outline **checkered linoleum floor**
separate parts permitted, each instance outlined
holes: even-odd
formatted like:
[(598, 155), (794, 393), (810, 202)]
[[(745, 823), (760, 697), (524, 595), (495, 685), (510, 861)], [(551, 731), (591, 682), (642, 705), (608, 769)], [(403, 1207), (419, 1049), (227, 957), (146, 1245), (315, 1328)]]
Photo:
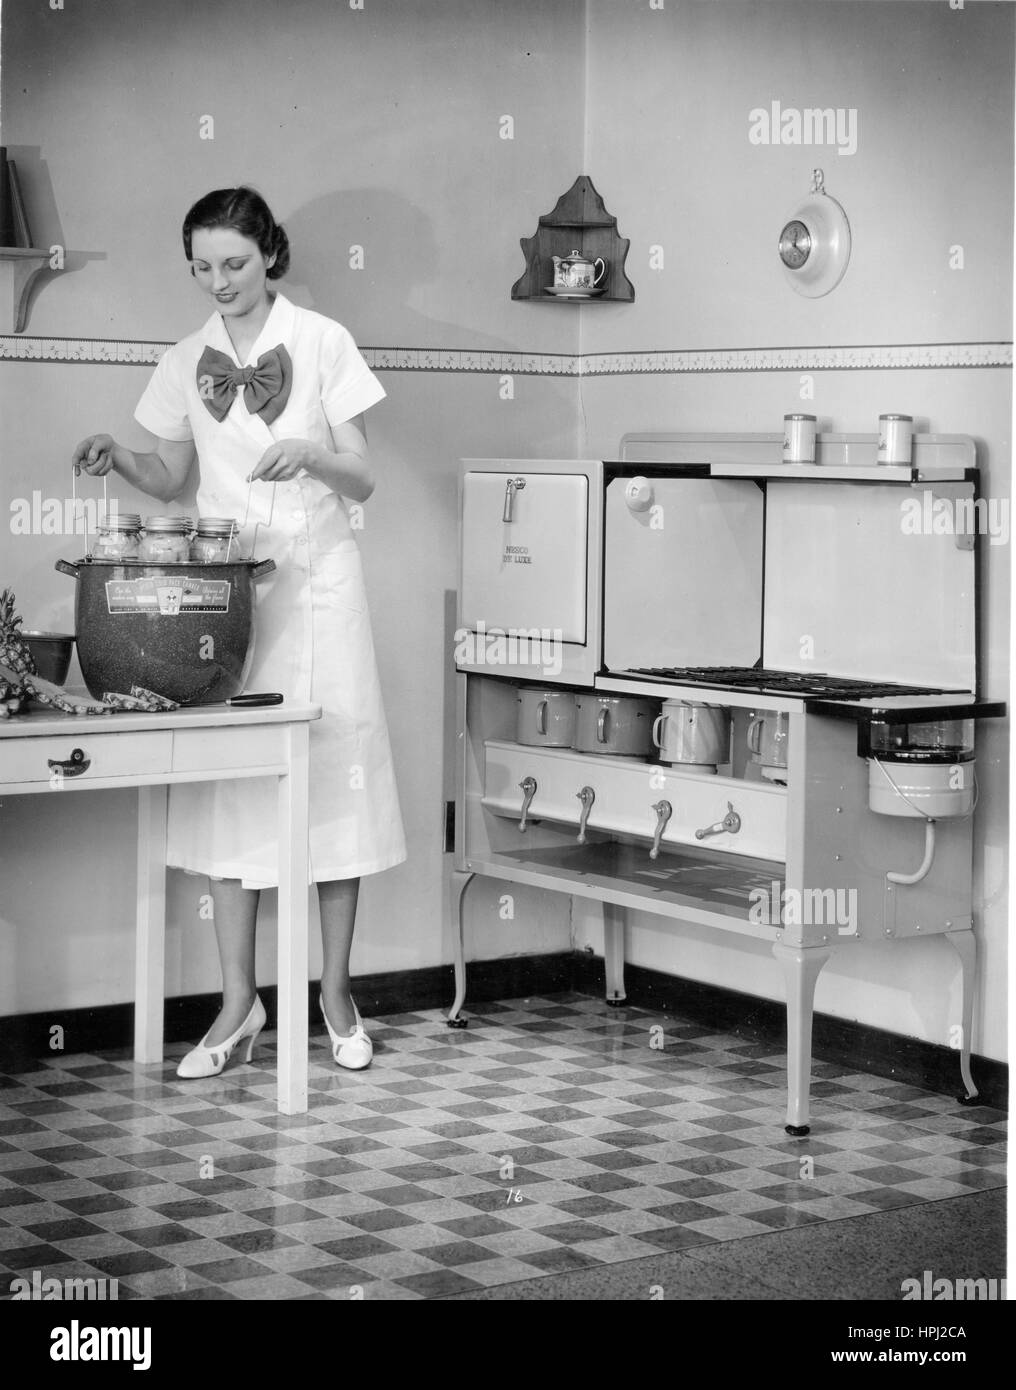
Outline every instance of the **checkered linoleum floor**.
[(382, 1300), (439, 1298), (965, 1195), (1004, 1185), (1004, 1115), (873, 1076), (815, 1063), (811, 1136), (795, 1141), (784, 1134), (784, 1060), (779, 1051), (638, 1008), (613, 1009), (586, 995), (559, 995), (474, 1006), (468, 1030), (448, 1030), (438, 1010), (368, 1020), (377, 1054), (367, 1073), (339, 1072), (321, 1035), (312, 1037), (309, 1114), (280, 1117), (275, 1108), (275, 1036), (263, 1034), (250, 1066), (235, 1057), (222, 1077), (184, 1084), (173, 1073), (183, 1045), (160, 1067), (136, 1067), (126, 1053), (53, 1058), (27, 1073), (0, 1077), (0, 1298), (14, 1276), (118, 1278), (120, 1299), (288, 1299), (361, 1297)]

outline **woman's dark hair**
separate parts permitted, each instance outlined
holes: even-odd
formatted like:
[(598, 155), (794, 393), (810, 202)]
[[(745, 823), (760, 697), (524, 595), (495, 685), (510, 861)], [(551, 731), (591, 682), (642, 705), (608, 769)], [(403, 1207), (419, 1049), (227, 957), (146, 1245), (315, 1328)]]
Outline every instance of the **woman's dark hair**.
[(229, 228), (254, 241), (267, 261), (275, 253), (277, 259), (267, 271), (267, 279), (278, 279), (285, 275), (290, 263), (289, 241), (284, 228), (276, 222), (267, 204), (259, 194), (249, 187), (216, 190), (207, 194), (191, 207), (183, 223), (182, 234), (186, 258), (192, 260), (191, 237), (195, 229)]

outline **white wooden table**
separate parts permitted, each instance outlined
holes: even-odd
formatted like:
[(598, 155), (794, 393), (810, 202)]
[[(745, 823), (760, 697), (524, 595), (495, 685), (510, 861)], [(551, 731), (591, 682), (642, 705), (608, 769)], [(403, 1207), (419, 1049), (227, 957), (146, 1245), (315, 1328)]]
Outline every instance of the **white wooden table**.
[(139, 789), (134, 1048), (136, 1062), (157, 1064), (163, 1060), (166, 810), (170, 784), (270, 776), (278, 778), (279, 889), (278, 894), (278, 1108), (284, 1114), (304, 1113), (307, 1108), (308, 1040), (308, 773), (309, 723), (321, 716), (321, 706), (288, 702), (278, 706), (238, 709), (222, 705), (188, 708), (170, 712), (82, 717), (33, 710), (0, 722), (0, 796), (121, 788)]

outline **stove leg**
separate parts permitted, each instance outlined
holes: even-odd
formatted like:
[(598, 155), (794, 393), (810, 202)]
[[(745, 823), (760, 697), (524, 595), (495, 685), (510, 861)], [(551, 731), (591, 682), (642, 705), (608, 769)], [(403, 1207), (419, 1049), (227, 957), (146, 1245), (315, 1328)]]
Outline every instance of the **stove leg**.
[(615, 904), (608, 902), (603, 903), (603, 915), (606, 992), (607, 1003), (615, 1007), (624, 1003), (626, 997), (624, 985), (625, 927), (624, 910)]
[(832, 952), (832, 947), (798, 947), (776, 942), (772, 952), (783, 968), (787, 999), (787, 1055), (788, 1101), (786, 1132), (796, 1138), (809, 1133), (809, 1100), (811, 1073), (811, 1041), (815, 985), (819, 974)]
[(945, 932), (945, 939), (949, 941), (959, 956), (961, 964), (961, 1031), (960, 1070), (966, 1093), (958, 1099), (962, 1103), (970, 1104), (977, 1100), (979, 1093), (972, 1077), (970, 1064), (971, 1041), (976, 970), (977, 944), (973, 929)]
[(460, 1029), (468, 1026), (468, 1020), (461, 1016), (460, 1012), (465, 1000), (466, 988), (466, 976), (463, 903), (465, 891), (475, 875), (471, 872), (464, 872), (453, 870), (451, 874), (451, 884), (452, 900), (451, 910), (453, 918), (455, 997), (447, 1018), (447, 1026)]

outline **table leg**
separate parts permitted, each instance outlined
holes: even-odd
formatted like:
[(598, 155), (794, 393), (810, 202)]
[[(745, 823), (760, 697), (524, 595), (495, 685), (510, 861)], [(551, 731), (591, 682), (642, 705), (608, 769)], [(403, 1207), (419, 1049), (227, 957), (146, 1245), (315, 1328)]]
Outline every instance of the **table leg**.
[(465, 891), (474, 876), (474, 873), (451, 870), (451, 882), (454, 954), (455, 997), (447, 1019), (448, 1026), (458, 1028), (466, 1027), (468, 1020), (462, 1018), (460, 1012), (464, 1003), (466, 992), (466, 973), (464, 931), (464, 915), (463, 902)]
[(140, 786), (138, 812), (134, 1051), (135, 1061), (142, 1063), (159, 1063), (163, 1060), (165, 963), (166, 867), (165, 861), (168, 787), (164, 785)]
[(288, 726), (289, 772), (279, 778), (278, 825), (278, 1109), (283, 1114), (300, 1114), (308, 1110), (308, 968), (309, 730), (306, 722)]
[(812, 1028), (815, 986), (820, 971), (832, 953), (832, 947), (796, 947), (777, 942), (773, 946), (773, 954), (783, 967), (787, 998), (787, 1055), (788, 1101), (786, 1131), (796, 1137), (809, 1133)]
[(620, 1006), (626, 998), (624, 984), (624, 930), (625, 924), (624, 909), (611, 902), (604, 902), (603, 911), (606, 998), (609, 1005)]
[(974, 994), (975, 988), (977, 947), (975, 934), (971, 928), (960, 931), (951, 931), (944, 934), (957, 953), (961, 963), (961, 1033), (960, 1064), (961, 1076), (967, 1092), (960, 1100), (966, 1103), (973, 1101), (980, 1095), (971, 1074), (970, 1061)]

